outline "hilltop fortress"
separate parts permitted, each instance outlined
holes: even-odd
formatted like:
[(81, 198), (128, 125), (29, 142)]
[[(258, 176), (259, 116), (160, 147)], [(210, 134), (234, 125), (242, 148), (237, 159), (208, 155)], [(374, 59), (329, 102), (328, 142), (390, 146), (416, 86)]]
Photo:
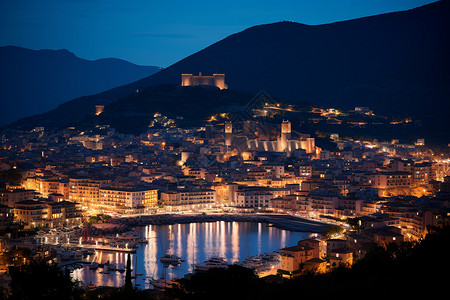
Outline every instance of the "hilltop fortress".
[(198, 76), (196, 76), (192, 74), (183, 74), (181, 75), (182, 79), (181, 85), (184, 86), (200, 86), (204, 85), (215, 86), (221, 89), (227, 89), (228, 87), (225, 83), (225, 74), (214, 74), (211, 76), (203, 76), (201, 72), (200, 71)]

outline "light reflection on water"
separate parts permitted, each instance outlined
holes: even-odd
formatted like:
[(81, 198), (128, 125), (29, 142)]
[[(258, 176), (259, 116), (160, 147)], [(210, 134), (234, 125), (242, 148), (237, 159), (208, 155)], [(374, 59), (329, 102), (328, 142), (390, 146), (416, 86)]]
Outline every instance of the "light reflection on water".
[[(219, 222), (198, 223), (165, 225), (150, 225), (134, 230), (149, 242), (140, 245), (135, 254), (131, 255), (134, 272), (143, 275), (138, 275), (136, 281), (139, 288), (148, 288), (148, 278), (179, 278), (192, 271), (193, 265), (202, 263), (212, 256), (220, 256), (226, 258), (229, 263), (241, 261), (247, 257), (275, 251), (287, 246), (296, 245), (298, 241), (307, 238), (309, 233), (293, 232), (271, 227), (264, 223), (231, 222), (217, 221)], [(123, 286), (125, 274), (113, 271), (108, 274), (101, 274), (102, 268), (91, 271), (87, 265), (83, 268), (73, 271), (72, 277), (86, 284), (93, 284), (99, 286)], [(108, 261), (120, 268), (125, 268), (127, 255), (122, 253), (98, 252), (87, 259), (104, 264)], [(178, 266), (164, 266), (158, 258), (166, 253), (174, 254), (185, 260)]]

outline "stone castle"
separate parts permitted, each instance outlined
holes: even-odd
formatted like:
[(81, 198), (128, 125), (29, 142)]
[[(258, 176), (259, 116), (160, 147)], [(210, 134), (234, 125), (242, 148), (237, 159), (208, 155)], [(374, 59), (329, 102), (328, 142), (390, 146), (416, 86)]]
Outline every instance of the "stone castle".
[(289, 154), (288, 156), (298, 149), (303, 149), (308, 154), (316, 153), (315, 139), (306, 134), (301, 134), (299, 138), (295, 139), (292, 139), (291, 134), (291, 122), (284, 120), (281, 124), (281, 130), (276, 134), (268, 133), (269, 140), (265, 136), (263, 140), (260, 133), (259, 137), (252, 134), (259, 129), (260, 125), (253, 121), (244, 121), (244, 130), (239, 134), (233, 134), (233, 127), (231, 122), (225, 122), (224, 137), (225, 145), (236, 148), (240, 151), (276, 152), (285, 152)]
[(211, 76), (203, 76), (201, 72), (200, 72), (198, 76), (191, 74), (183, 74), (181, 75), (182, 79), (181, 85), (184, 86), (200, 86), (204, 85), (215, 86), (221, 89), (227, 89), (228, 87), (225, 83), (225, 74), (214, 74)]

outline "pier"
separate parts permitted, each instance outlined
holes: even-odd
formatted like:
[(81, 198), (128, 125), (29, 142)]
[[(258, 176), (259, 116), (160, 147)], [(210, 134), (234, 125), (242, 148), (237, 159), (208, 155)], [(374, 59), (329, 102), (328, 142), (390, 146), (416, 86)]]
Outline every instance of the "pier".
[(98, 251), (118, 252), (123, 253), (136, 253), (136, 249), (134, 248), (125, 248), (119, 247), (101, 246), (93, 246), (91, 247), (83, 245), (81, 248)]

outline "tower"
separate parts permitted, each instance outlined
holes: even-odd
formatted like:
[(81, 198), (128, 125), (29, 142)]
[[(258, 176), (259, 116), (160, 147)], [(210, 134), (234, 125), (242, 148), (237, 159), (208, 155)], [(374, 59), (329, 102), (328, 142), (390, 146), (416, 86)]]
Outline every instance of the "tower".
[(227, 146), (231, 146), (232, 134), (232, 123), (230, 122), (225, 122), (225, 130), (224, 134), (225, 140), (225, 145)]
[(184, 74), (180, 75), (182, 76), (182, 81), (181, 85), (184, 86), (191, 86), (192, 84), (192, 79), (193, 75), (191, 74)]
[(227, 89), (228, 87), (225, 83), (225, 74), (213, 74), (214, 85), (219, 88), (222, 89)]
[(211, 124), (207, 124), (205, 127), (205, 138), (212, 138), (214, 129), (212, 125)]
[(281, 134), (280, 139), (278, 144), (278, 148), (280, 152), (285, 152), (288, 146), (288, 140), (290, 139), (291, 135), (291, 124), (289, 121), (283, 120), (282, 124), (281, 125)]

